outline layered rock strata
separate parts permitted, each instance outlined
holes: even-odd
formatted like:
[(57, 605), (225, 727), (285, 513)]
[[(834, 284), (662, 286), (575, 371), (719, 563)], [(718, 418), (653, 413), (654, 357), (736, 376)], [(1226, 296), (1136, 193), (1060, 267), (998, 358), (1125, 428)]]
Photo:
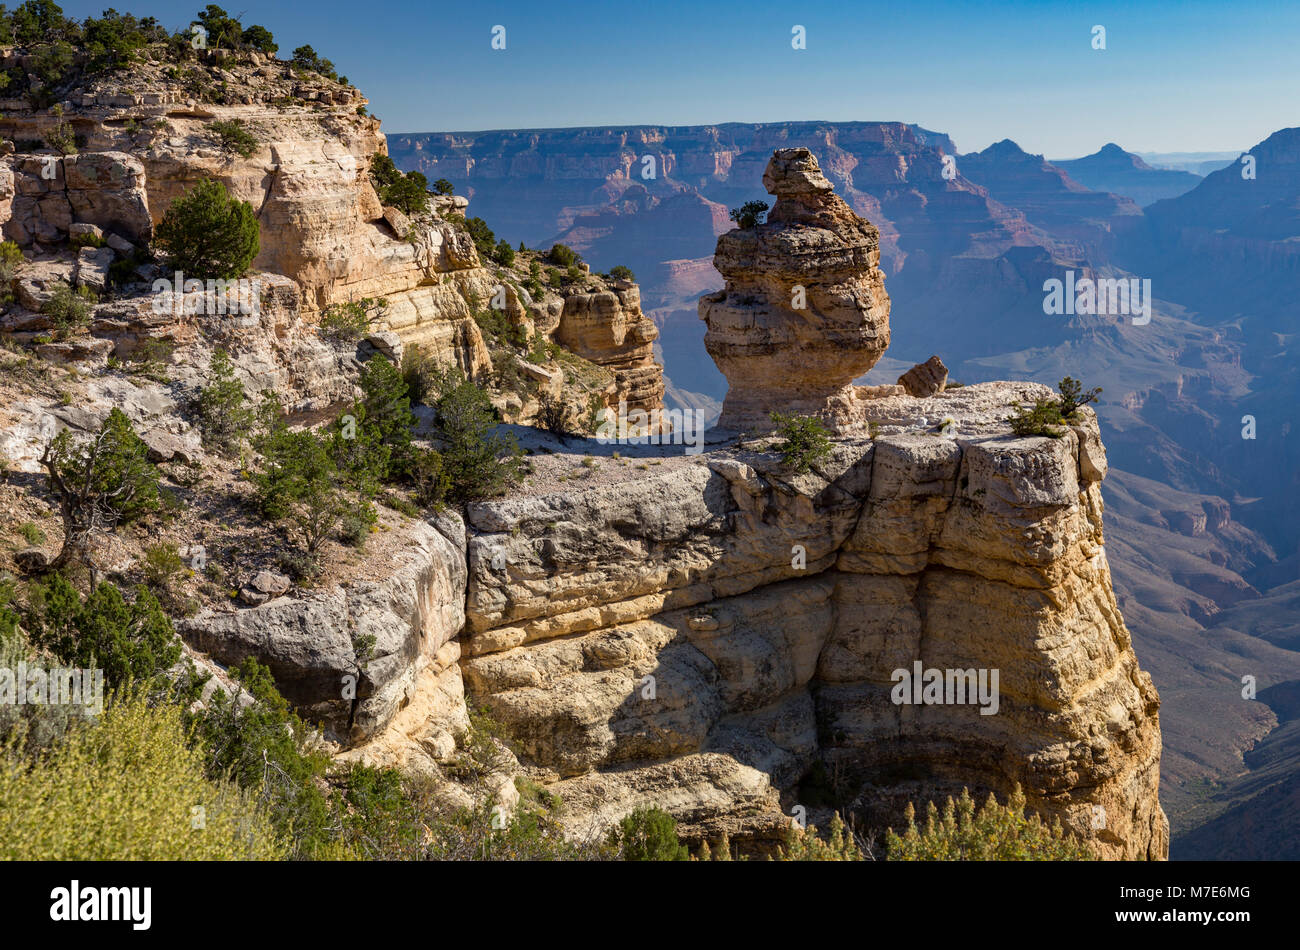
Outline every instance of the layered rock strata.
[[(1157, 799), (1160, 738), (1157, 693), (1137, 663), (1111, 588), (1103, 543), (1100, 486), (1106, 464), (1093, 417), (1058, 438), (1013, 438), (1002, 421), (1010, 403), (1046, 393), (1041, 386), (1002, 383), (973, 386), (921, 400), (903, 395), (873, 401), (879, 437), (838, 443), (829, 462), (794, 477), (772, 457), (742, 450), (718, 452), (617, 485), (471, 505), (468, 596), (462, 666), (468, 692), (514, 732), (526, 758), (575, 809), (574, 824), (606, 824), (639, 805), (657, 804), (675, 813), (689, 836), (773, 837), (808, 790), (803, 783), (819, 764), (863, 827), (897, 826), (905, 803), (961, 792), (1008, 794), (1020, 782), (1034, 807), (1088, 838), (1103, 858), (1162, 858), (1167, 852), (1167, 824)], [(895, 670), (998, 670), (997, 714), (983, 715), (978, 705), (901, 705), (894, 702)], [(952, 437), (941, 436), (920, 419), (959, 419)]]
[(730, 384), (718, 425), (730, 430), (756, 432), (772, 430), (772, 411), (817, 415), (839, 431), (861, 424), (860, 398), (851, 382), (874, 366), (889, 343), (889, 301), (879, 263), (879, 237), (876, 228), (853, 212), (835, 193), (808, 148), (776, 149), (763, 177), (764, 187), (777, 199), (764, 224), (729, 231), (719, 238), (713, 264), (727, 281), (724, 290), (700, 298), (699, 313), (708, 326), (704, 346)]
[(624, 403), (628, 412), (640, 411), (648, 414), (662, 410), (665, 387), (662, 368), (655, 360), (652, 348), (659, 332), (654, 324), (641, 310), (639, 288), (629, 280), (613, 280), (608, 289), (591, 292), (580, 292), (566, 296), (554, 339), (567, 349), (614, 373), (616, 390), (608, 399), (612, 407)]

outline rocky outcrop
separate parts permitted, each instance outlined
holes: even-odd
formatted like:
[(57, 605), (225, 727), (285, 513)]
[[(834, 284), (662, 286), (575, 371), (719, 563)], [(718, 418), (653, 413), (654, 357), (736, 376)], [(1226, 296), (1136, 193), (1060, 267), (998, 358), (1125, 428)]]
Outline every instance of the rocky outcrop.
[(936, 354), (924, 363), (916, 365), (898, 378), (897, 384), (902, 386), (909, 395), (917, 397), (931, 396), (943, 391), (948, 377), (948, 369)]
[(765, 224), (730, 231), (719, 238), (714, 263), (727, 282), (724, 290), (701, 298), (698, 312), (707, 325), (704, 346), (730, 384), (718, 425), (735, 431), (762, 432), (772, 430), (771, 411), (817, 415), (839, 430), (861, 424), (858, 396), (851, 382), (871, 369), (889, 343), (889, 302), (879, 264), (878, 231), (837, 197), (808, 148), (776, 150), (763, 177), (764, 187), (777, 198)]
[[(803, 794), (801, 784), (819, 764), (864, 827), (897, 826), (904, 803), (959, 792), (962, 787), (1005, 795), (1019, 781), (1035, 806), (1091, 840), (1102, 857), (1164, 857), (1168, 827), (1156, 798), (1160, 752), (1157, 693), (1138, 665), (1112, 593), (1102, 537), (1099, 479), (1104, 473), (1093, 419), (1059, 439), (1011, 437), (1003, 421), (1011, 402), (1043, 394), (1034, 384), (983, 384), (920, 400), (903, 395), (872, 401), (879, 437), (838, 443), (829, 462), (796, 477), (770, 456), (742, 450), (713, 452), (659, 474), (601, 488), (472, 505), (464, 672), (468, 692), (515, 732), (529, 763), (550, 777), (566, 802), (585, 802), (575, 821), (605, 820), (652, 801), (676, 813), (688, 836), (772, 837)], [(893, 702), (894, 675), (919, 662), (927, 669), (998, 670), (1001, 684), (995, 716), (973, 705), (900, 705)], [(951, 438), (917, 426), (919, 420), (950, 417), (961, 423)]]
[(631, 281), (613, 280), (608, 289), (590, 293), (582, 292), (565, 296), (558, 327), (554, 331), (554, 339), (568, 350), (614, 372), (616, 391), (608, 400), (613, 407), (624, 401), (628, 411), (657, 412), (663, 408), (664, 384), (662, 367), (654, 360), (653, 345), (659, 333), (654, 323), (641, 312), (639, 288)]
[(279, 689), (299, 710), (340, 737), (356, 741), (379, 732), (409, 702), (422, 678), (446, 673), (456, 659), (443, 649), (457, 635), (464, 621), (462, 592), (465, 585), (464, 534), (460, 518), (448, 514), (434, 523), (413, 522), (401, 555), (381, 577), (353, 579), (337, 587), (276, 597), (252, 608), (219, 612), (209, 609), (178, 623), (178, 630), (190, 645), (229, 666), (252, 655), (271, 668)]

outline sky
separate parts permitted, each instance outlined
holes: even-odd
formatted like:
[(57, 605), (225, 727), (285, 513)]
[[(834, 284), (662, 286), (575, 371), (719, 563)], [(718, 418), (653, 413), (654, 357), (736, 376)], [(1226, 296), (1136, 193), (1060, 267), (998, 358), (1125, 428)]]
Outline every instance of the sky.
[[(1113, 140), (1132, 152), (1240, 151), (1297, 121), (1294, 106), (1300, 92), (1300, 3), (1169, 0), (1134, 2), (853, 2), (665, 2), (642, 0), (492, 2), (424, 0), (262, 0), (247, 9), (235, 1), (226, 10), (273, 31), (285, 59), (297, 45), (310, 44), (368, 96), (387, 133), (646, 124), (678, 125), (799, 120), (904, 121), (949, 134), (964, 153), (1006, 138), (1048, 158), (1078, 158)], [(112, 0), (119, 10), (156, 17), (173, 30), (188, 24), (201, 3)], [(62, 4), (69, 16), (98, 15), (109, 1)], [(493, 27), (505, 27), (505, 49), (492, 49)], [(806, 49), (792, 48), (794, 26), (804, 27)], [(1105, 49), (1093, 49), (1096, 26), (1105, 27)]]

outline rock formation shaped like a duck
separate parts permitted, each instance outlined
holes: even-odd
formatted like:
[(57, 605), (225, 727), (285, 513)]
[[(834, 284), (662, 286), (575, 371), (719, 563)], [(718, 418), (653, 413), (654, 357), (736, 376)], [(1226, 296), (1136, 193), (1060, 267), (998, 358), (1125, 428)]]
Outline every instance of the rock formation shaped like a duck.
[(730, 231), (719, 237), (713, 263), (726, 280), (726, 289), (701, 297), (698, 312), (707, 325), (705, 347), (730, 384), (718, 425), (729, 430), (755, 432), (772, 430), (771, 411), (817, 415), (838, 431), (861, 424), (860, 397), (852, 382), (875, 365), (888, 346), (890, 304), (879, 263), (878, 230), (839, 198), (808, 148), (776, 149), (763, 177), (763, 185), (777, 199), (765, 224)]

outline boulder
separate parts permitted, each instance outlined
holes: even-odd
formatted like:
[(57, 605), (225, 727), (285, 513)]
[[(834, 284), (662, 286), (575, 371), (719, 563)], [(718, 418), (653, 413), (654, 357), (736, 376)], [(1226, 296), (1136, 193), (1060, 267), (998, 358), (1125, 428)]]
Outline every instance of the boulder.
[(898, 378), (897, 384), (902, 386), (911, 397), (928, 397), (943, 391), (948, 377), (948, 369), (938, 356), (934, 355), (924, 363), (918, 364)]

